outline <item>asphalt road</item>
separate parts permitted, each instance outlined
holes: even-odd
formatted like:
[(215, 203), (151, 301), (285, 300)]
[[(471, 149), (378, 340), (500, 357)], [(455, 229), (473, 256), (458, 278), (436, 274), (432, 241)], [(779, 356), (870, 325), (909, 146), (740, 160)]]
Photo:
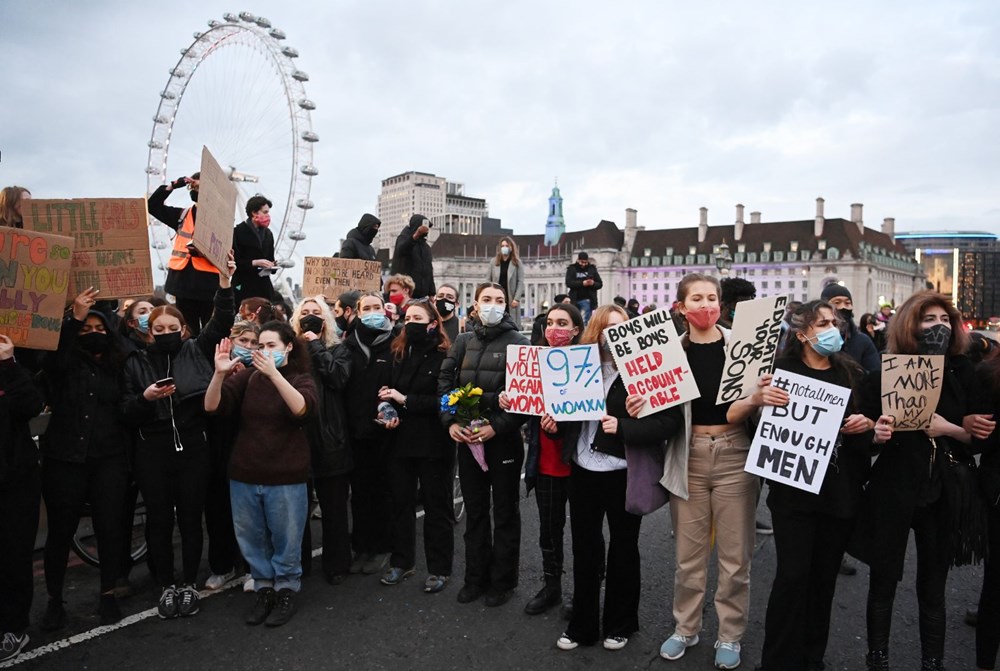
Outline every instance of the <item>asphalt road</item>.
[[(537, 543), (537, 510), (533, 499), (522, 499), (521, 585), (510, 602), (501, 608), (486, 608), (481, 601), (463, 606), (455, 602), (463, 569), (462, 524), (456, 531), (456, 576), (444, 592), (432, 596), (421, 592), (426, 569), (420, 556), (417, 575), (401, 585), (386, 588), (374, 576), (353, 576), (341, 586), (328, 586), (322, 579), (317, 558), (315, 574), (304, 581), (297, 616), (283, 628), (246, 627), (241, 620), (253, 597), (236, 587), (202, 600), (202, 611), (192, 618), (163, 621), (142, 613), (155, 606), (157, 597), (143, 565), (132, 571), (138, 594), (122, 602), (127, 616), (123, 627), (103, 632), (95, 616), (98, 571), (83, 565), (71, 568), (66, 585), (70, 627), (52, 636), (31, 628), (33, 653), (14, 666), (19, 669), (165, 669), (361, 669), (584, 669), (712, 669), (717, 622), (709, 595), (701, 643), (675, 663), (658, 657), (659, 645), (673, 630), (671, 611), (674, 553), (666, 508), (644, 519), (640, 544), (643, 561), (640, 630), (622, 651), (610, 652), (599, 646), (564, 652), (554, 647), (564, 625), (557, 612), (531, 617), (522, 608), (540, 586), (541, 564)], [(833, 623), (826, 661), (828, 669), (864, 670), (864, 609), (868, 573), (861, 564), (857, 576), (840, 578), (833, 610)], [(974, 667), (974, 630), (961, 621), (966, 608), (976, 603), (982, 578), (981, 567), (954, 569), (948, 583), (947, 663), (951, 669)], [(767, 598), (775, 563), (772, 537), (758, 535), (752, 574), (750, 625), (743, 643), (743, 668), (752, 669), (758, 660)], [(918, 668), (920, 656), (914, 583), (914, 561), (912, 541), (906, 575), (896, 599), (891, 650), (894, 668)], [(44, 582), (37, 577), (32, 622), (39, 623), (45, 606)], [(564, 592), (572, 591), (571, 574), (564, 578)], [(567, 528), (567, 566), (571, 572), (571, 552)], [(319, 537), (318, 523), (314, 522), (314, 539)], [(766, 519), (763, 503), (759, 512)]]

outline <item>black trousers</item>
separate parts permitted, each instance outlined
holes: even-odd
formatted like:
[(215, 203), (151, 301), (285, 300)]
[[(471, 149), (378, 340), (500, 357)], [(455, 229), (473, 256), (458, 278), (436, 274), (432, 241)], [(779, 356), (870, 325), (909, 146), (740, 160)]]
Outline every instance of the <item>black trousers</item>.
[[(514, 589), (518, 585), (521, 524), (519, 508), (520, 474), (524, 456), (524, 450), (519, 433), (497, 437), (485, 443), (485, 457), (489, 471), (484, 472), (476, 461), (467, 445), (459, 443), (457, 455), (459, 475), (466, 509), (466, 529), (464, 534), (466, 567), (465, 583), (500, 592)], [(492, 524), (490, 516), (492, 494)]]
[[(943, 659), (945, 636), (945, 594), (947, 577), (949, 569), (949, 526), (946, 501), (942, 498), (928, 506), (915, 508), (911, 524), (914, 534), (917, 556), (916, 590), (918, 601), (921, 648), (923, 658)], [(867, 633), (869, 650), (888, 650), (893, 605), (896, 588), (898, 583), (896, 575), (880, 573), (873, 569), (871, 573), (867, 607)]]
[(211, 456), (203, 433), (187, 434), (182, 437), (184, 449), (180, 451), (175, 450), (171, 432), (140, 435), (134, 464), (135, 478), (143, 495), (146, 506), (147, 537), (154, 581), (161, 588), (175, 584), (173, 535), (175, 520), (180, 532), (184, 584), (195, 584), (203, 550), (203, 534), (202, 519), (211, 467)]
[(0, 596), (0, 634), (10, 632), (21, 634), (28, 628), (30, 610), (33, 597), (32, 555), (39, 522), (39, 514), (41, 494), (41, 470), (35, 465), (16, 480), (0, 485), (0, 541)]
[(211, 463), (204, 506), (205, 529), (208, 537), (208, 560), (210, 571), (214, 574), (223, 575), (234, 569), (239, 557), (239, 550), (234, 529), (229, 489), (228, 466), (231, 442), (235, 437), (223, 422), (224, 418), (212, 418), (219, 421), (210, 420), (208, 435)]
[(322, 555), (322, 566), (325, 577), (348, 574), (351, 561), (351, 537), (349, 523), (348, 503), (350, 490), (350, 479), (348, 474), (315, 478), (314, 487), (322, 513), (321, 525), (323, 550)]
[(353, 444), (354, 469), (350, 475), (352, 522), (353, 520), (352, 544), (355, 553), (376, 554), (390, 553), (392, 549), (391, 534), (390, 492), (388, 482), (385, 444), (379, 440), (372, 441), (356, 439)]
[(994, 670), (1000, 641), (1000, 510), (992, 506), (989, 510), (989, 555), (985, 563), (984, 580), (979, 604), (976, 634), (976, 650), (977, 668)]
[(44, 555), (44, 562), (47, 590), (50, 598), (62, 601), (64, 582), (71, 542), (78, 525), (84, 504), (89, 503), (100, 559), (101, 593), (112, 591), (121, 572), (125, 544), (123, 539), (124, 527), (122, 520), (125, 511), (130, 481), (127, 456), (123, 454), (115, 457), (88, 460), (82, 464), (44, 458), (42, 468), (42, 490), (47, 512), (48, 531)]
[(176, 298), (175, 306), (182, 312), (192, 337), (197, 336), (205, 325), (210, 321), (214, 308), (214, 303), (213, 299), (203, 300), (199, 300), (187, 298)]
[(564, 531), (566, 519), (566, 508), (569, 496), (570, 477), (556, 477), (540, 474), (536, 477), (535, 495), (539, 513), (539, 546), (541, 550), (543, 571), (546, 582), (554, 581), (558, 585), (563, 574), (564, 552)]
[(390, 455), (388, 463), (392, 503), (393, 549), (390, 563), (392, 567), (407, 569), (415, 566), (416, 521), (417, 487), (419, 483), (424, 511), (424, 547), (428, 573), (432, 575), (451, 576), (454, 551), (453, 457), (434, 459), (411, 457), (401, 457)]
[(627, 477), (626, 469), (607, 472), (592, 472), (573, 464), (569, 500), (574, 562), (574, 582), (573, 615), (566, 630), (569, 637), (584, 645), (594, 644), (600, 637), (599, 617), (601, 613), (600, 596), (602, 575), (605, 569), (603, 525), (606, 516), (610, 533), (606, 563), (606, 577), (603, 622), (604, 637), (627, 636), (638, 630), (638, 613), (641, 579), (638, 539), (642, 517), (627, 512), (624, 507)]
[(777, 559), (776, 571), (767, 606), (764, 640), (760, 665), (770, 671), (800, 671), (812, 665), (821, 668), (828, 640), (832, 603), (842, 558), (854, 527), (854, 520), (837, 518), (823, 513), (788, 510), (779, 505), (770, 506)]

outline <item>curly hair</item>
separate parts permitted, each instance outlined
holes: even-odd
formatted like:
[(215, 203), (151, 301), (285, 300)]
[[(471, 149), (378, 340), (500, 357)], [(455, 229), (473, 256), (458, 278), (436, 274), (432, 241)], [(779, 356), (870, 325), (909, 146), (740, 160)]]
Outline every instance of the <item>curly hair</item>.
[(321, 317), (324, 323), (324, 328), (320, 338), (325, 346), (329, 348), (335, 345), (337, 341), (334, 317), (332, 311), (327, 304), (324, 296), (319, 295), (312, 297), (307, 297), (300, 301), (293, 311), (290, 321), (290, 324), (298, 337), (303, 336), (300, 323), (306, 303), (313, 303), (317, 305), (321, 312)]
[[(806, 345), (797, 336), (799, 332), (803, 334), (821, 318), (820, 310), (829, 310), (835, 324), (839, 329), (840, 321), (837, 312), (827, 301), (815, 300), (801, 305), (792, 315), (789, 323), (789, 327), (782, 356), (803, 360)], [(839, 373), (841, 377), (848, 381), (851, 388), (856, 388), (865, 375), (864, 369), (850, 356), (842, 352), (838, 352), (828, 357), (832, 367)]]
[(931, 307), (939, 307), (946, 311), (950, 320), (951, 334), (947, 355), (954, 356), (964, 354), (969, 346), (969, 337), (962, 325), (961, 316), (948, 297), (934, 291), (926, 290), (914, 294), (898, 308), (888, 327), (886, 352), (896, 354), (917, 354), (919, 346), (918, 338), (923, 329), (922, 319), (926, 310)]

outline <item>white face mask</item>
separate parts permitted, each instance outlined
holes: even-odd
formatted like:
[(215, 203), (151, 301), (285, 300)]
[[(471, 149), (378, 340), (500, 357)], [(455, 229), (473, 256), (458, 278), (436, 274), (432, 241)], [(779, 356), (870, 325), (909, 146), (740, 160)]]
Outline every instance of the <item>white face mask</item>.
[(510, 254), (511, 249), (507, 246), (501, 246), (500, 250), (502, 255), (506, 257)]
[(487, 326), (494, 326), (499, 324), (502, 320), (505, 313), (505, 309), (503, 305), (494, 304), (480, 305), (478, 312), (479, 316), (482, 323)]

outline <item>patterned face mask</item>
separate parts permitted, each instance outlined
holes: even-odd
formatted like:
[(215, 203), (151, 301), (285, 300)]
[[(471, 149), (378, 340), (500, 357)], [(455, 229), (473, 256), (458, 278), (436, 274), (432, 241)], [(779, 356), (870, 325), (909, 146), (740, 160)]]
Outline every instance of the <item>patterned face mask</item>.
[(947, 325), (939, 323), (927, 328), (925, 328), (918, 337), (918, 354), (941, 355), (946, 354), (949, 348), (951, 340), (951, 328)]

